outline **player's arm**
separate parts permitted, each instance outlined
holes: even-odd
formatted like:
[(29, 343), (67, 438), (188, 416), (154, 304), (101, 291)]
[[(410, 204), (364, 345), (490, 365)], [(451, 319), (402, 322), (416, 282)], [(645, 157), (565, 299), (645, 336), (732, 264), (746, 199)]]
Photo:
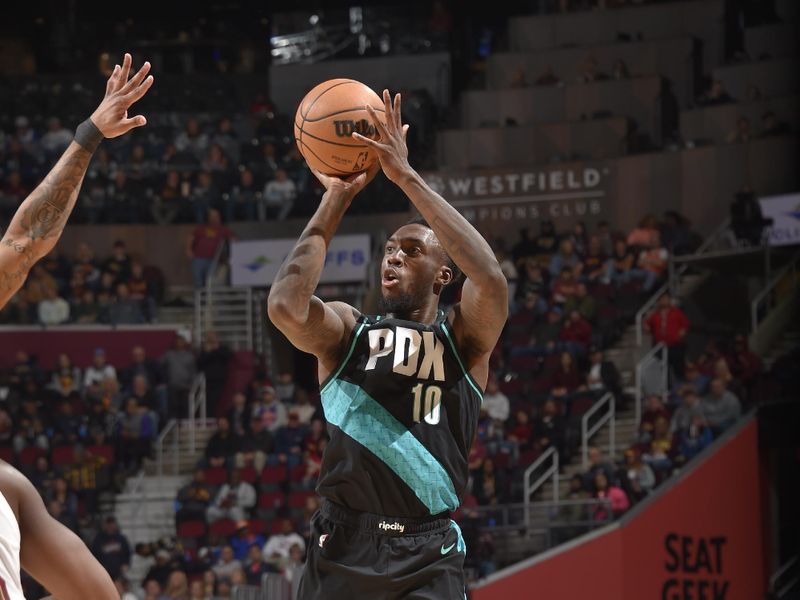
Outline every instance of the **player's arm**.
[(318, 208), (282, 265), (271, 287), (268, 300), (268, 313), (271, 320), (298, 349), (313, 354), (319, 359), (321, 379), (336, 367), (340, 358), (341, 351), (355, 325), (357, 313), (353, 307), (341, 302), (325, 303), (314, 295), (324, 266), (328, 246), (353, 198), (377, 173), (379, 166), (377, 162), (369, 170), (345, 179), (330, 177), (315, 171), (314, 173), (326, 189)]
[(27, 478), (10, 466), (3, 466), (0, 470), (0, 482), (3, 492), (17, 515), (21, 538), (20, 556), (22, 568), (35, 578), (58, 600), (107, 600), (120, 597), (109, 575), (91, 553), (81, 539), (49, 515), (38, 492)]
[(353, 132), (354, 137), (376, 149), (383, 170), (387, 177), (401, 188), (432, 228), (447, 253), (467, 277), (463, 287), (461, 303), (455, 310), (453, 328), (462, 353), (469, 363), (469, 368), (482, 363), (495, 346), (506, 320), (508, 311), (507, 282), (490, 246), (477, 230), (443, 198), (428, 186), (422, 178), (409, 164), (406, 137), (409, 126), (401, 124), (401, 94), (396, 94), (393, 103), (389, 92), (385, 90), (383, 96), (385, 106), (386, 124), (384, 125), (369, 105), (367, 109), (381, 136), (378, 142)]
[(4, 306), (22, 285), (33, 264), (50, 252), (57, 242), (72, 211), (94, 150), (101, 139), (120, 136), (133, 128), (147, 124), (143, 116), (128, 118), (127, 111), (131, 105), (142, 97), (152, 84), (153, 78), (146, 76), (151, 66), (146, 62), (132, 78), (128, 79), (132, 58), (126, 53), (122, 66), (117, 66), (107, 82), (105, 97), (90, 118), (79, 127), (76, 137), (46, 177), (20, 205), (0, 242), (0, 309)]

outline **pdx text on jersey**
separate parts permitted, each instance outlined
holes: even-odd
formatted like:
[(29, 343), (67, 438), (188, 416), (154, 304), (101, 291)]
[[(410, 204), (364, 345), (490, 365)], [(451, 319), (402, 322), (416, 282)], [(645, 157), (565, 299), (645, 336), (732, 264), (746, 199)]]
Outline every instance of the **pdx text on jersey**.
[(369, 358), (365, 366), (366, 371), (375, 369), (378, 360), (391, 354), (393, 363), (392, 370), (396, 373), (409, 376), (414, 376), (418, 379), (432, 379), (436, 381), (445, 381), (444, 354), (444, 344), (435, 335), (432, 331), (420, 331), (400, 326), (394, 329), (387, 328), (373, 329), (368, 332), (370, 351)]

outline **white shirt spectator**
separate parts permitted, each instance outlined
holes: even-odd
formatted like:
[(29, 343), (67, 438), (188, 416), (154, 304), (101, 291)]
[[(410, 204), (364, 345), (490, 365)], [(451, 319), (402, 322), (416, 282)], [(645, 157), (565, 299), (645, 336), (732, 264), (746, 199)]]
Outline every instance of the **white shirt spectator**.
[(45, 325), (58, 325), (64, 323), (69, 319), (70, 309), (68, 302), (62, 298), (57, 297), (42, 300), (38, 306), (38, 316), (41, 323)]
[(275, 534), (270, 537), (263, 549), (263, 555), (265, 560), (270, 560), (273, 556), (277, 555), (283, 558), (288, 558), (290, 549), (294, 545), (299, 545), (304, 552), (305, 544), (303, 538), (296, 532), (292, 532), (287, 534), (283, 533)]
[[(267, 207), (274, 207), (279, 209), (278, 220), (282, 220), (286, 218), (292, 207), (297, 194), (297, 189), (294, 181), (290, 179), (285, 171), (280, 169), (275, 172), (275, 178), (267, 183), (264, 190), (264, 201)], [(265, 220), (264, 214), (262, 219)]]
[(106, 364), (99, 366), (93, 364), (87, 368), (84, 377), (84, 387), (88, 388), (89, 387), (96, 384), (100, 384), (107, 379), (117, 379), (116, 369), (111, 364)]
[(64, 128), (58, 119), (52, 119), (50, 123), (48, 132), (43, 135), (40, 141), (41, 145), (48, 153), (53, 154), (58, 153), (66, 149), (72, 141), (73, 133)]
[(484, 395), (483, 408), (487, 409), (486, 410), (490, 418), (494, 420), (505, 421), (509, 418), (510, 412), (510, 403), (508, 397), (499, 390), (497, 392)]
[(223, 518), (227, 518), (236, 521), (242, 520), (247, 518), (246, 510), (255, 506), (257, 497), (255, 490), (251, 484), (241, 481), (232, 485), (227, 483), (221, 487), (212, 505), (208, 507), (207, 512), (208, 521), (212, 522)]

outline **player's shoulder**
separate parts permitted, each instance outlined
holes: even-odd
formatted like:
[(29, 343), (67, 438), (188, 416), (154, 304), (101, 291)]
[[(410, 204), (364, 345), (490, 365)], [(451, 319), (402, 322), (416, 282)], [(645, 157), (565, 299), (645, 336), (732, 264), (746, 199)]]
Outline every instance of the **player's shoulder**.
[(345, 324), (353, 326), (358, 320), (362, 316), (361, 312), (351, 305), (345, 302), (339, 301), (330, 301), (325, 304), (342, 319)]
[(5, 461), (0, 460), (0, 490), (8, 503), (19, 520), (19, 507), (21, 502), (25, 500), (32, 488), (32, 484), (21, 472)]

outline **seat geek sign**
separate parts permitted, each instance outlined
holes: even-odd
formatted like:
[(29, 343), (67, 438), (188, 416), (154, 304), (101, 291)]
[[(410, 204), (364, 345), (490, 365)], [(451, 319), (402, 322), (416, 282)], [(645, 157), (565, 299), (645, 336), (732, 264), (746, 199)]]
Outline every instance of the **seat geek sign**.
[(513, 169), (461, 172), (433, 172), (423, 173), (424, 180), (436, 191), (444, 197), (471, 222), (483, 226), (505, 224), (517, 221), (576, 219), (580, 220), (601, 215), (603, 211), (603, 202), (608, 192), (611, 169), (606, 163), (582, 165), (548, 167), (528, 170)]

